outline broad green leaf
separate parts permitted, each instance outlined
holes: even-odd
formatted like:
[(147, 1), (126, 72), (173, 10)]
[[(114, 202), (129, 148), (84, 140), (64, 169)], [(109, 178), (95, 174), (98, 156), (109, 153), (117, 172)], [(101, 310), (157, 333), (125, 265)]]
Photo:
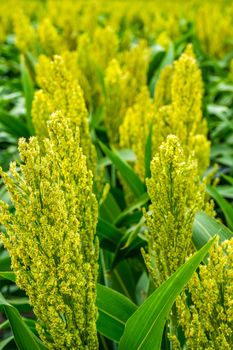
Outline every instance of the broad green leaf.
[(100, 217), (108, 221), (113, 222), (119, 214), (120, 214), (121, 210), (118, 205), (112, 193), (110, 191), (100, 205), (99, 211)]
[(40, 340), (34, 335), (30, 329), (26, 324), (20, 315), (17, 309), (7, 302), (1, 293), (0, 294), (0, 304), (4, 309), (6, 315), (10, 323), (14, 338), (15, 341), (19, 350), (45, 350), (46, 348)]
[(233, 229), (233, 208), (231, 204), (229, 204), (229, 202), (225, 200), (217, 190), (217, 189), (211, 186), (207, 186), (207, 193), (217, 202), (220, 207), (221, 208), (226, 220), (227, 224), (232, 231)]
[(196, 248), (199, 249), (205, 245), (210, 239), (217, 235), (220, 237), (220, 242), (229, 239), (233, 236), (233, 234), (228, 228), (205, 213), (203, 212), (198, 212), (195, 217), (194, 223), (193, 226), (193, 234), (192, 236), (193, 242)]
[(136, 283), (135, 271), (132, 265), (127, 262), (129, 261), (123, 260), (118, 264), (116, 268), (113, 269), (113, 268), (108, 271), (107, 276), (107, 283), (106, 285), (117, 291), (121, 293), (134, 302), (136, 301), (135, 295)]
[(21, 73), (21, 77), (24, 95), (25, 97), (25, 101), (27, 120), (27, 125), (31, 135), (34, 135), (34, 127), (33, 127), (31, 115), (32, 103), (34, 95), (34, 89), (33, 82), (27, 67), (25, 63), (25, 58), (22, 54), (20, 58), (21, 60), (20, 65)]
[(136, 311), (137, 307), (136, 305), (123, 295), (109, 288), (99, 284), (97, 286), (97, 305), (99, 314), (97, 322), (97, 328), (99, 332), (108, 338), (114, 341), (118, 342), (123, 333), (126, 322), (131, 315)]
[(137, 349), (138, 350), (160, 350), (164, 326), (172, 306), (177, 297), (185, 286), (200, 263), (203, 260), (214, 241), (213, 239), (205, 245), (202, 249), (197, 252), (183, 265), (147, 299), (128, 320), (126, 323), (125, 330), (119, 344), (119, 350)]
[[(37, 334), (36, 327), (36, 321), (35, 319), (27, 318), (23, 317), (23, 319), (27, 326), (31, 329), (33, 333)], [(9, 320), (7, 320), (0, 325), (0, 330), (5, 329), (10, 327), (10, 323)]]
[(11, 262), (8, 251), (4, 250), (0, 255), (0, 271), (10, 271), (11, 269)]
[(7, 300), (10, 304), (11, 305), (15, 307), (20, 313), (28, 313), (32, 312), (32, 308), (30, 304), (29, 303), (29, 299), (26, 297), (9, 297)]
[(100, 218), (99, 218), (97, 226), (97, 233), (100, 241), (100, 245), (111, 251), (115, 251), (119, 242), (123, 236), (123, 232), (119, 229), (115, 227), (115, 226), (104, 220)]
[(15, 282), (15, 273), (11, 271), (0, 271), (0, 277), (11, 281), (14, 282)]
[(104, 144), (100, 142), (101, 147), (104, 153), (110, 158), (112, 162), (120, 173), (123, 178), (135, 196), (138, 198), (143, 194), (145, 193), (145, 186), (138, 176), (130, 166), (120, 157), (119, 153), (115, 150), (111, 150), (104, 145)]

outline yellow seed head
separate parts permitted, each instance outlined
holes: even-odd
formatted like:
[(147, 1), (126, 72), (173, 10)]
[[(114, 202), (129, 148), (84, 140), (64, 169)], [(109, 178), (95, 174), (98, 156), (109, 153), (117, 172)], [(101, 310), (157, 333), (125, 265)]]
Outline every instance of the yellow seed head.
[[(185, 262), (186, 257), (190, 255), (193, 251), (192, 240), (192, 227), (195, 213), (204, 207), (205, 188), (200, 183), (198, 174), (197, 163), (191, 156), (187, 159), (177, 137), (173, 135), (169, 135), (164, 143), (159, 147), (159, 151), (154, 157), (151, 163), (151, 179), (147, 180), (147, 189), (152, 203), (150, 208), (150, 212), (146, 214), (146, 220), (149, 230), (147, 235), (149, 248), (150, 265), (149, 268), (153, 270), (152, 276), (157, 286), (163, 282)], [(148, 266), (148, 258), (146, 262)]]
[(91, 172), (87, 169), (86, 158), (82, 153), (79, 141), (79, 128), (74, 128), (72, 122), (59, 113), (55, 113), (48, 122), (48, 137), (43, 142), (43, 147), (36, 137), (31, 138), (28, 144), (24, 139), (20, 139), (19, 148), (22, 161), (20, 176), (17, 172), (15, 163), (11, 165), (9, 175), (1, 172), (4, 181), (15, 207), (15, 213), (11, 212), (5, 203), (1, 203), (0, 216), (0, 221), (6, 229), (6, 234), (2, 234), (2, 239), (11, 256), (12, 264), (18, 286), (26, 291), (38, 321), (38, 331), (41, 338), (49, 349), (98, 349), (97, 342), (96, 326), (97, 310), (95, 305), (96, 291), (98, 249), (94, 241), (98, 210), (96, 199), (92, 192), (93, 181)]
[(36, 93), (34, 101), (33, 101), (32, 114), (33, 121), (37, 135), (42, 136), (48, 136), (47, 122), (53, 112), (60, 111), (64, 117), (70, 119), (73, 124), (74, 129), (79, 126), (81, 138), (81, 144), (83, 151), (87, 158), (87, 162), (88, 166), (93, 172), (94, 175), (96, 171), (96, 152), (93, 145), (92, 145), (89, 131), (87, 110), (85, 104), (82, 91), (77, 81), (67, 69), (63, 59), (59, 56), (55, 56), (52, 61), (42, 55), (38, 69), (38, 82), (40, 83), (41, 89)]

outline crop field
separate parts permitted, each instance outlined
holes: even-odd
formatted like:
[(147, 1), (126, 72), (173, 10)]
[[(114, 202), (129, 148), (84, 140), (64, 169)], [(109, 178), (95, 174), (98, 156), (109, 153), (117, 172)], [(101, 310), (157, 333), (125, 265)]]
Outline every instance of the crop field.
[(229, 0), (157, 0), (151, 1), (63, 0), (0, 0), (0, 350), (233, 350), (233, 2)]

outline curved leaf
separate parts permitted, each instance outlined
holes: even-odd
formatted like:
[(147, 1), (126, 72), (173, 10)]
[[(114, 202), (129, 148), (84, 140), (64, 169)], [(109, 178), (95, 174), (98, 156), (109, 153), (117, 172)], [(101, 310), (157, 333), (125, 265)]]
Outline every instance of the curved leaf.
[(0, 277), (1, 277), (5, 279), (9, 280), (13, 282), (15, 282), (16, 278), (15, 277), (15, 273), (11, 271), (0, 271)]
[(124, 331), (125, 324), (128, 319), (136, 310), (137, 306), (126, 297), (120, 293), (102, 285), (98, 284), (97, 287), (97, 304), (99, 315), (97, 322), (97, 328), (99, 332), (105, 336), (110, 339), (118, 342)]
[(100, 245), (108, 250), (112, 251), (114, 252), (123, 236), (123, 232), (119, 229), (105, 220), (101, 218), (99, 218), (97, 226), (97, 233), (100, 240)]
[(111, 150), (104, 145), (104, 144), (99, 141), (101, 147), (103, 151), (106, 155), (112, 162), (120, 173), (121, 175), (124, 179), (135, 196), (138, 198), (145, 193), (145, 186), (138, 176), (134, 171), (121, 157), (117, 151), (113, 150)]
[(216, 235), (220, 236), (220, 242), (229, 239), (233, 236), (233, 232), (231, 232), (228, 228), (205, 213), (203, 212), (198, 212), (195, 217), (194, 223), (193, 226), (193, 234), (192, 236), (193, 242), (196, 248), (199, 249), (207, 243), (210, 239)]
[(34, 135), (34, 128), (32, 122), (31, 113), (32, 103), (34, 95), (34, 89), (33, 82), (30, 75), (29, 71), (26, 65), (25, 58), (22, 54), (20, 58), (20, 63), (21, 77), (23, 90), (25, 98), (26, 113), (27, 119), (27, 125), (31, 135)]
[(0, 341), (0, 350), (1, 350), (5, 349), (8, 344), (14, 340), (14, 338), (15, 337), (12, 336), (8, 337)]
[(226, 220), (227, 224), (232, 231), (233, 228), (233, 208), (229, 202), (225, 200), (222, 196), (217, 190), (217, 189), (211, 186), (207, 186), (207, 193), (217, 202), (220, 207), (221, 208)]
[(171, 308), (177, 297), (191, 277), (193, 273), (204, 258), (214, 241), (213, 239), (205, 245), (202, 249), (197, 252), (183, 265), (146, 300), (129, 319), (126, 324), (125, 330), (120, 341), (119, 350), (137, 349), (138, 350), (160, 350), (164, 326), (167, 317)]
[(10, 323), (14, 337), (14, 339), (16, 343), (19, 350), (45, 350), (46, 348), (43, 344), (32, 332), (28, 327), (20, 315), (17, 309), (7, 302), (1, 293), (0, 294), (0, 306), (2, 306)]
[(152, 137), (153, 125), (151, 124), (149, 128), (149, 131), (145, 147), (145, 178), (150, 178), (151, 176), (151, 168), (150, 168), (152, 157)]

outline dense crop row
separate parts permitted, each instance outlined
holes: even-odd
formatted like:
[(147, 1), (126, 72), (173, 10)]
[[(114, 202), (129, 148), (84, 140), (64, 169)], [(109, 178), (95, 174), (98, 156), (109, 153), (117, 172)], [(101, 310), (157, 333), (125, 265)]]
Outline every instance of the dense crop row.
[(0, 176), (0, 220), (1, 228), (0, 267), (1, 349), (32, 350), (36, 349), (125, 350), (171, 350), (231, 350), (233, 346), (233, 152), (233, 9), (231, 1), (193, 1), (118, 2), (38, 1), (11, 0), (0, 3)]

